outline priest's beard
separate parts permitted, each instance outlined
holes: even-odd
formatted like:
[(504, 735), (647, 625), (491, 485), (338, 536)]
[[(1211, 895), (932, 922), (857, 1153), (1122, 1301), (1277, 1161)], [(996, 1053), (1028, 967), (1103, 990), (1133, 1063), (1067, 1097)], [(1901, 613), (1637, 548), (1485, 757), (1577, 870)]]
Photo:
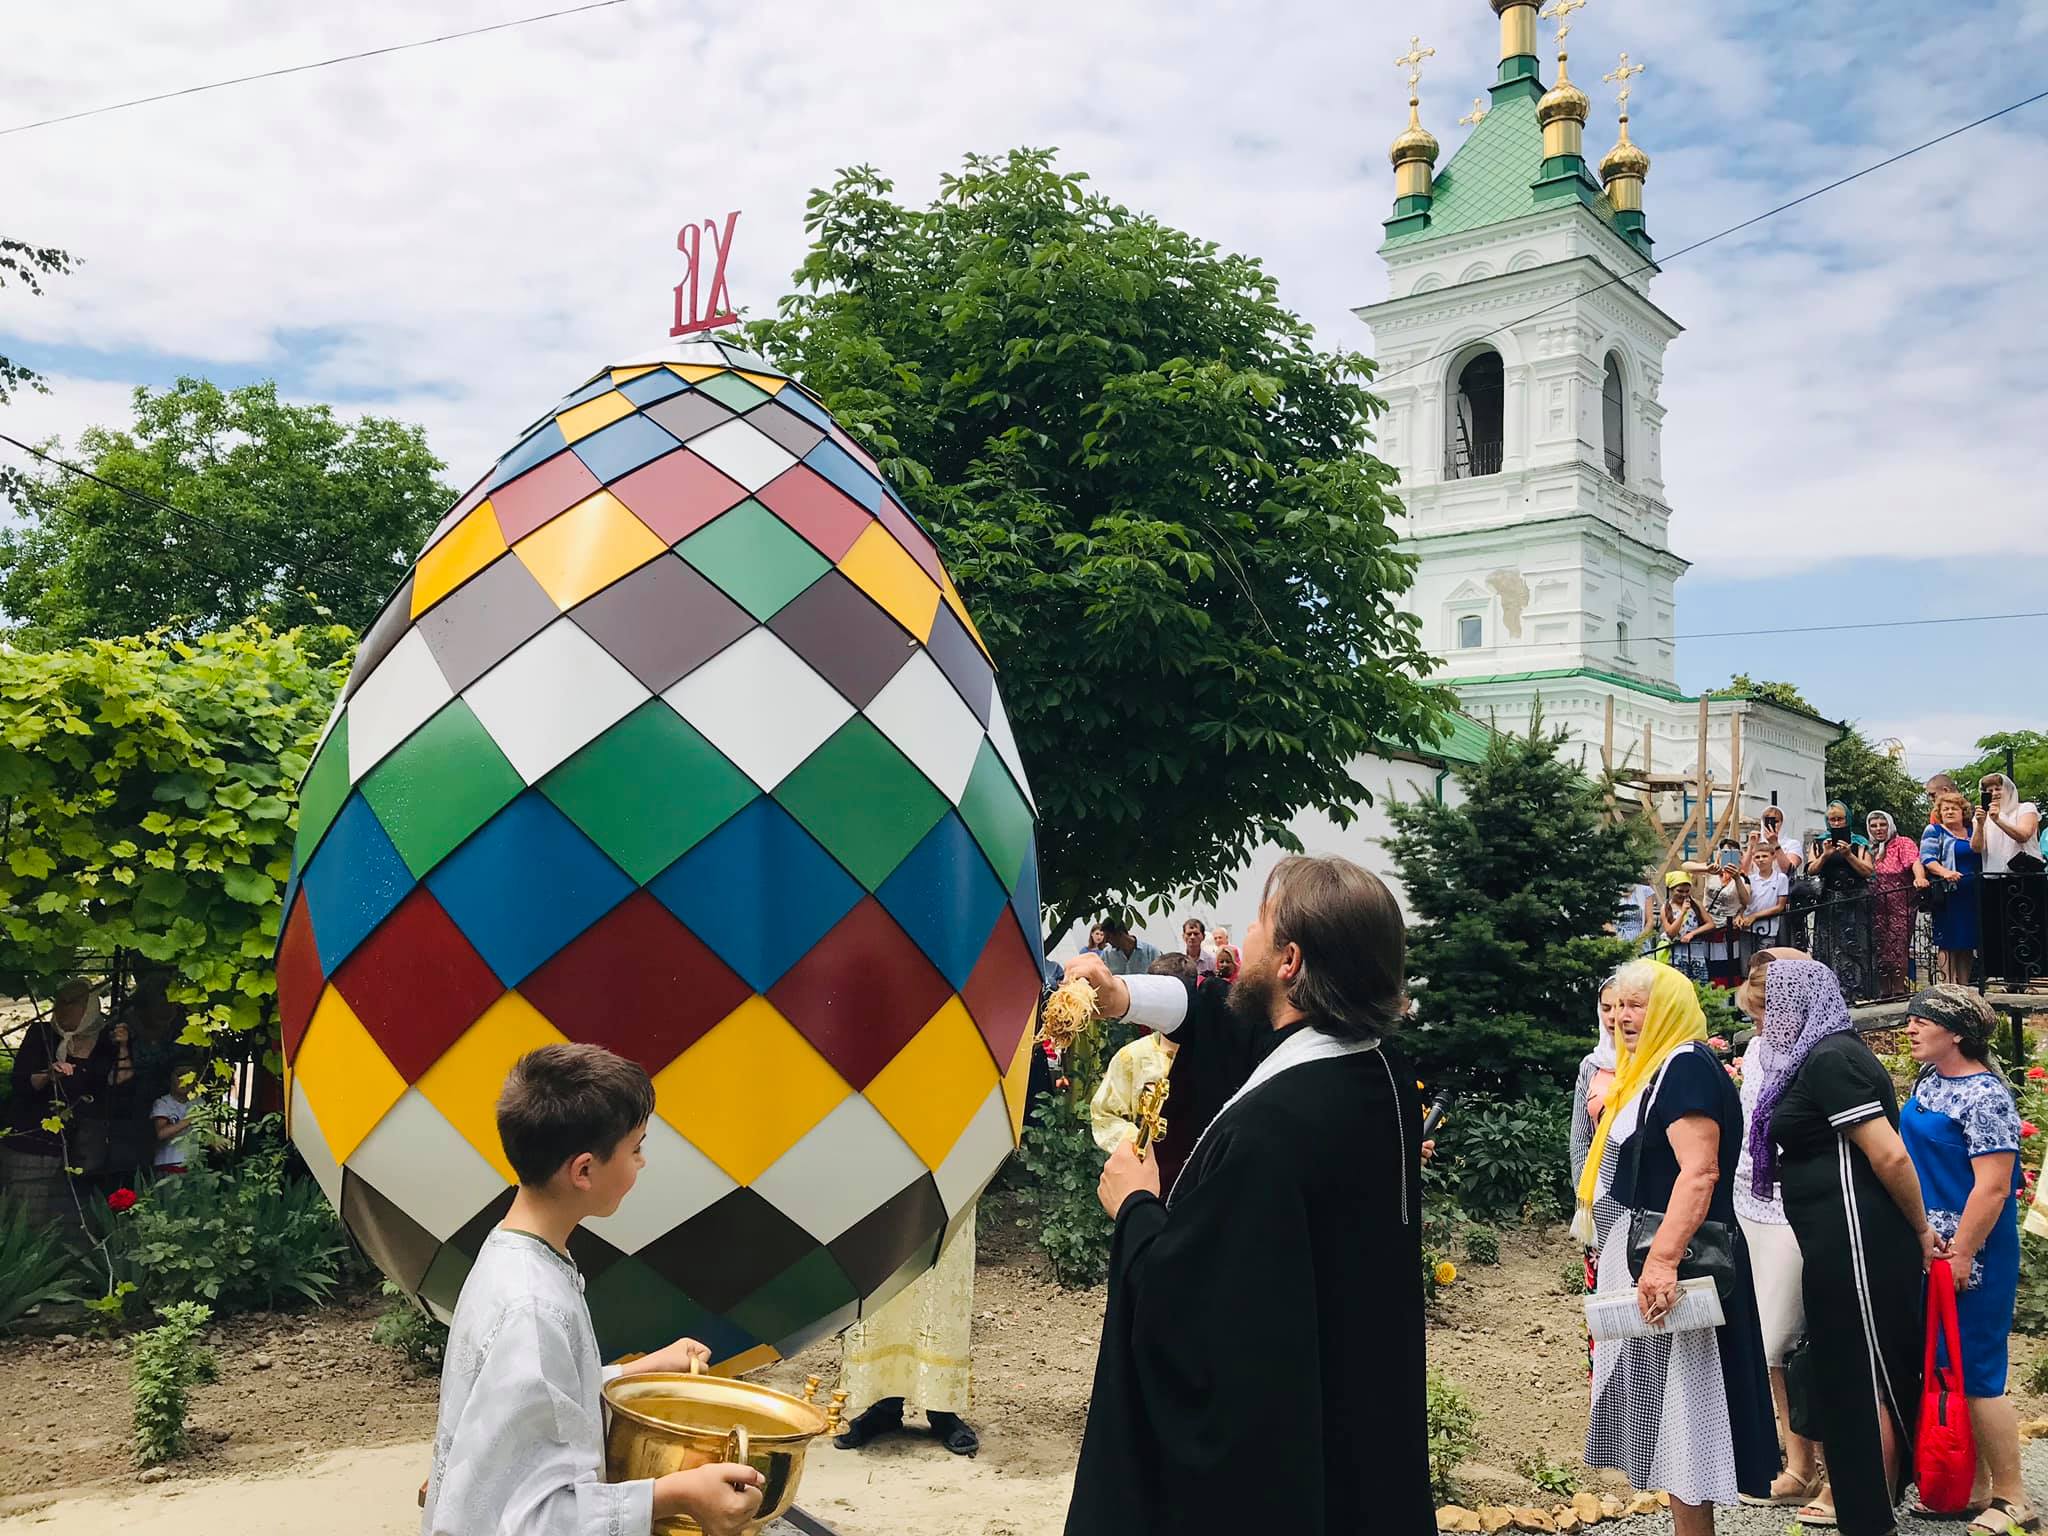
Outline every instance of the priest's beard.
[(1257, 963), (1242, 965), (1227, 994), (1227, 1006), (1235, 1016), (1261, 1029), (1271, 1029), (1281, 988), (1274, 960), (1269, 956)]

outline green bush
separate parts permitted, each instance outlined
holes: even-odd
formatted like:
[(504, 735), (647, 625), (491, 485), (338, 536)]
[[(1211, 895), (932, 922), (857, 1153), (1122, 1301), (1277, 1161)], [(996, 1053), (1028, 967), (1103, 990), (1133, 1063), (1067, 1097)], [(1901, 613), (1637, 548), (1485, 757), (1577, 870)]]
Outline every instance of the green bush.
[(395, 1301), (379, 1318), (372, 1330), (372, 1342), (400, 1353), (419, 1375), (437, 1374), (444, 1358), (448, 1329), (409, 1299), (399, 1287), (386, 1280), (381, 1287), (383, 1294)]
[(1440, 1504), (1453, 1501), (1455, 1493), (1453, 1478), (1456, 1468), (1476, 1450), (1478, 1414), (1463, 1391), (1433, 1371), (1426, 1376), (1426, 1411), (1429, 1465), (1433, 1498)]
[(2022, 1227), (2021, 1238), (2022, 1252), (2013, 1326), (2013, 1332), (2033, 1336), (2048, 1335), (2048, 1241), (2027, 1232)]
[(1445, 1262), (1449, 1251), (1456, 1243), (1463, 1224), (1463, 1215), (1452, 1198), (1439, 1187), (1433, 1187), (1426, 1176), (1421, 1241), (1421, 1265), (1425, 1302), (1434, 1302), (1445, 1283), (1439, 1277), (1441, 1264)]
[(1522, 1457), (1517, 1464), (1517, 1471), (1540, 1492), (1555, 1498), (1568, 1499), (1577, 1491), (1582, 1477), (1578, 1470), (1564, 1464), (1551, 1462), (1539, 1453), (1532, 1453)]
[(2048, 1395), (2048, 1354), (2036, 1359), (2027, 1370), (2024, 1378), (2026, 1391), (2033, 1395)]
[(183, 1301), (162, 1308), (160, 1325), (138, 1336), (133, 1354), (131, 1384), (137, 1461), (146, 1468), (180, 1456), (186, 1448), (185, 1416), (190, 1387), (215, 1380), (216, 1367), (213, 1355), (196, 1342), (213, 1315), (205, 1305)]
[(1461, 1099), (1438, 1133), (1437, 1161), (1460, 1206), (1473, 1217), (1494, 1224), (1515, 1224), (1526, 1218), (1558, 1220), (1571, 1209), (1569, 1146), (1569, 1094), (1548, 1093), (1506, 1100), (1478, 1094)]
[(1491, 1266), (1500, 1264), (1499, 1235), (1495, 1229), (1485, 1226), (1474, 1226), (1465, 1233), (1464, 1244), (1466, 1254), (1471, 1263)]
[(0, 1333), (10, 1330), (26, 1315), (43, 1304), (81, 1300), (76, 1273), (77, 1259), (57, 1226), (31, 1223), (23, 1203), (0, 1191)]
[(1105, 1281), (1114, 1222), (1103, 1211), (1096, 1194), (1104, 1157), (1092, 1138), (1087, 1099), (1044, 1091), (1037, 1097), (1037, 1119), (1026, 1127), (1018, 1158), (1028, 1176), (1020, 1196), (1035, 1212), (1038, 1239), (1051, 1264), (1056, 1279), (1065, 1287), (1084, 1288)]

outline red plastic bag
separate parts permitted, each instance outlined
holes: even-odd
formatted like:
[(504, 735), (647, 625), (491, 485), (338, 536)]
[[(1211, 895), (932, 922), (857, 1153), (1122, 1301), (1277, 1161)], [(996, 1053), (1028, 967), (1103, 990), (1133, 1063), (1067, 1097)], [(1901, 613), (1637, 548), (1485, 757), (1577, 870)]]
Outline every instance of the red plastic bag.
[[(1949, 1261), (1936, 1258), (1929, 1272), (1923, 1392), (1915, 1453), (1915, 1473), (1921, 1502), (1928, 1510), (1954, 1514), (1966, 1509), (1975, 1479), (1977, 1455), (1964, 1389), (1954, 1282)], [(1937, 1367), (1937, 1342), (1942, 1342), (1948, 1364)]]

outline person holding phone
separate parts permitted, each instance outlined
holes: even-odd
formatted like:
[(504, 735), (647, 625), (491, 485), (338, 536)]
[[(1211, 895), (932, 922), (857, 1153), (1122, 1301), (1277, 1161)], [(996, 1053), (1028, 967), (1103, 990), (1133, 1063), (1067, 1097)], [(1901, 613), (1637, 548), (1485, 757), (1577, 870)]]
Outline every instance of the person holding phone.
[(1666, 877), (1667, 897), (1660, 914), (1660, 929), (1670, 948), (1670, 965), (1695, 981), (1706, 980), (1706, 942), (1699, 936), (1711, 927), (1702, 904), (1694, 897), (1693, 876), (1683, 869), (1670, 871)]
[(1982, 863), (1971, 825), (1972, 807), (1959, 791), (1938, 793), (1934, 802), (1935, 827), (1931, 828), (1932, 856), (1923, 844), (1923, 864), (1930, 881), (1941, 881), (1948, 895), (1933, 916), (1932, 930), (1939, 957), (1940, 980), (1968, 985), (1981, 938), (1978, 896)]
[(1868, 885), (1873, 870), (1866, 839), (1854, 830), (1846, 803), (1834, 801), (1827, 808), (1826, 832), (1816, 842), (1806, 870), (1820, 881), (1821, 901), (1814, 915), (1812, 957), (1833, 970), (1851, 996), (1864, 996), (1871, 977)]
[(1804, 861), (1799, 838), (1786, 830), (1784, 812), (1774, 805), (1765, 809), (1761, 816), (1756, 840), (1770, 849), (1775, 866), (1789, 877), (1799, 871)]
[(1982, 858), (1983, 884), (1979, 975), (1985, 981), (2011, 977), (2017, 985), (2032, 967), (2026, 962), (2048, 946), (2048, 880), (2039, 851), (2040, 817), (2034, 802), (2020, 800), (2016, 785), (2003, 773), (1987, 773), (1980, 782), (1972, 839)]

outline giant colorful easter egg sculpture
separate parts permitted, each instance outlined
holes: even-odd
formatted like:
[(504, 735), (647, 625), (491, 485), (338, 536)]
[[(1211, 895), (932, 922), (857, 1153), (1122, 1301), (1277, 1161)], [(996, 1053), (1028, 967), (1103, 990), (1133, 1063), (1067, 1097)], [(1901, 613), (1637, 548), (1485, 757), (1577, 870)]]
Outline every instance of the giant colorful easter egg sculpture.
[(596, 1042), (643, 1063), (657, 1090), (639, 1189), (573, 1243), (607, 1356), (695, 1334), (728, 1364), (761, 1362), (844, 1326), (918, 1276), (1016, 1143), (1040, 968), (1033, 806), (989, 657), (932, 544), (861, 449), (802, 386), (738, 348), (695, 341), (597, 374), (537, 423), (447, 515), (364, 641), (335, 718), (306, 776), (278, 970), (291, 1135), (351, 1231), (388, 1277), (444, 1317), (512, 1190), (492, 1111), (506, 1071), (522, 1053), (554, 1041)]

